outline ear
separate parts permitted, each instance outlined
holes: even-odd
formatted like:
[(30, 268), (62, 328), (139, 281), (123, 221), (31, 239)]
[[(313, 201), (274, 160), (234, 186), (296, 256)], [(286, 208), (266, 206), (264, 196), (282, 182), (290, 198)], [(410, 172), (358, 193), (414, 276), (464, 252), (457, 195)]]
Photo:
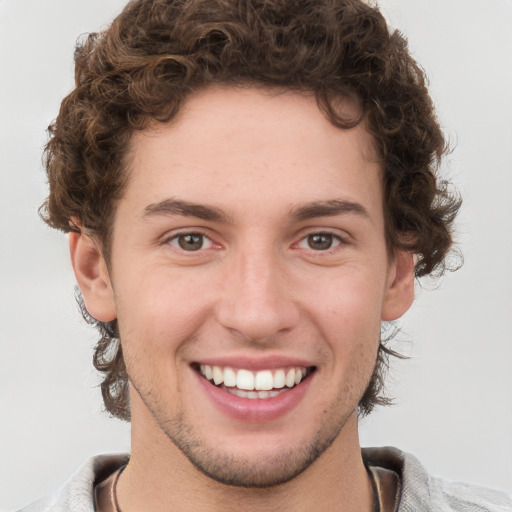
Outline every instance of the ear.
[(113, 289), (111, 283), (106, 263), (99, 247), (96, 241), (93, 237), (82, 232), (69, 232), (69, 243), (72, 265), (79, 287), (82, 293), (87, 311), (91, 316), (97, 320), (104, 322), (109, 322), (115, 320), (117, 316), (115, 305)]
[(384, 300), (381, 316), (382, 321), (391, 321), (400, 318), (411, 306), (414, 299), (415, 255), (412, 253), (404, 251), (398, 251), (393, 260), (390, 266), (388, 280), (388, 284)]

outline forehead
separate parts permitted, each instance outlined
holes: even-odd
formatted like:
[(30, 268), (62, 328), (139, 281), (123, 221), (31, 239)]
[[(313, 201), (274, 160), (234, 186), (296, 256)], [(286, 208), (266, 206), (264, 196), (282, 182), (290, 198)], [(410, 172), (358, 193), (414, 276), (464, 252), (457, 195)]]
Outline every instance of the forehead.
[[(345, 130), (335, 127), (319, 109), (314, 95), (297, 92), (250, 88), (211, 87), (191, 97), (184, 105), (177, 117), (167, 124), (155, 124), (146, 130), (135, 134), (132, 141), (128, 168), (129, 176), (126, 198), (141, 208), (170, 196), (198, 202), (231, 207), (250, 205), (262, 199), (262, 192), (266, 199), (279, 199), (289, 207), (298, 202), (328, 200), (346, 195), (361, 202), (370, 202), (381, 196), (380, 164), (373, 158), (373, 140), (362, 123), (351, 129)], [(348, 102), (340, 106), (345, 112), (357, 114), (356, 108)], [(271, 202), (267, 201), (267, 208), (271, 208)]]

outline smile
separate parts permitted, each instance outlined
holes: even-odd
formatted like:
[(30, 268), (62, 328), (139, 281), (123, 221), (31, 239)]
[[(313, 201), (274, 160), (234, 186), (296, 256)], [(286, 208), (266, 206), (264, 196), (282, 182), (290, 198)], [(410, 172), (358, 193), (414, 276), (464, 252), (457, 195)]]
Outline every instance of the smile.
[(259, 399), (273, 398), (293, 388), (302, 382), (314, 369), (314, 367), (297, 367), (255, 371), (244, 369), (240, 369), (236, 370), (230, 367), (222, 367), (202, 364), (197, 367), (198, 372), (206, 379), (218, 387), (240, 398)]

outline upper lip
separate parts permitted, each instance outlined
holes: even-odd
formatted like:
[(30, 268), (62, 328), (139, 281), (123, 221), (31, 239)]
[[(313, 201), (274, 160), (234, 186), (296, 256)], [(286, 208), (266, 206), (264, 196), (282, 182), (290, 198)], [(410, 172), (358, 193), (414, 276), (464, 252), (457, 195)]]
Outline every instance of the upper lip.
[(315, 365), (311, 361), (301, 358), (278, 355), (267, 355), (262, 357), (234, 356), (195, 359), (194, 364), (201, 365), (206, 365), (222, 367), (228, 367), (240, 369), (245, 369), (255, 371), (271, 369), (277, 369), (287, 367), (310, 367)]

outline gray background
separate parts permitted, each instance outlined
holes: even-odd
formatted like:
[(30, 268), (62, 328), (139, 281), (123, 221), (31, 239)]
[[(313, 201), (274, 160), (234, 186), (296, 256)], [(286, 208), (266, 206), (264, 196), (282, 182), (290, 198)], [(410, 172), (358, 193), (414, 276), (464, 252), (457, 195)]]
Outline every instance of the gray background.
[[(411, 360), (394, 364), (389, 382), (398, 405), (378, 411), (361, 424), (364, 445), (394, 445), (414, 453), (432, 472), (447, 477), (512, 491), (512, 258), (512, 151), (512, 0), (382, 0), (381, 5), (391, 22), (409, 36), (410, 47), (431, 78), (431, 89), (444, 128), (455, 148), (442, 171), (454, 180), (466, 199), (458, 225), (458, 238), (465, 255), (465, 267), (433, 286), (430, 282), (418, 288), (416, 303), (401, 323), (402, 335), (395, 347), (412, 356)], [(0, 0), (0, 408), (0, 509), (4, 511), (19, 507), (55, 488), (91, 454), (129, 450), (129, 426), (101, 414), (101, 400), (90, 358), (96, 335), (83, 324), (73, 301), (74, 280), (70, 269), (65, 236), (48, 230), (35, 213), (46, 192), (40, 154), (46, 137), (45, 128), (56, 115), (61, 98), (72, 88), (72, 52), (78, 34), (99, 29), (118, 12), (124, 0)]]

